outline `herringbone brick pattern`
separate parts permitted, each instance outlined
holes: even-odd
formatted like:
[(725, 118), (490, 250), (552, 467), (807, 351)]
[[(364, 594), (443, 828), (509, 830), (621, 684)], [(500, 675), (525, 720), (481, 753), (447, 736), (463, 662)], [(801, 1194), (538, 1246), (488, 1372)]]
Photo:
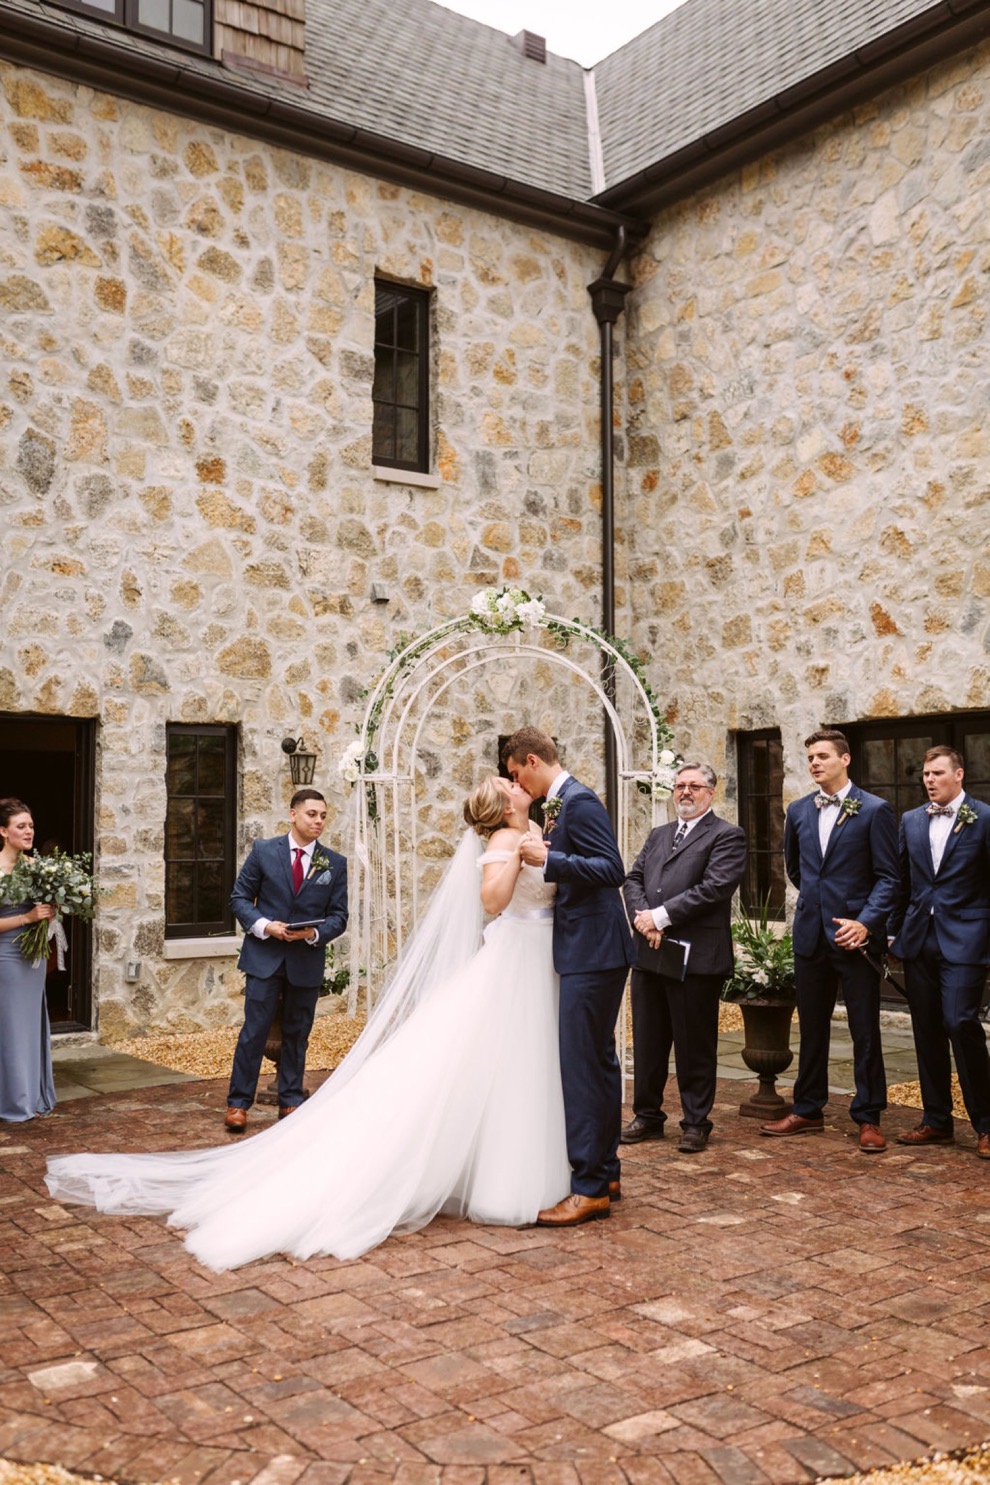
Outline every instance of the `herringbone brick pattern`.
[[(721, 1084), (714, 1141), (702, 1157), (679, 1156), (672, 1140), (632, 1148), (624, 1161), (623, 1199), (609, 1220), (565, 1233), (479, 1228), (441, 1219), (422, 1233), (394, 1239), (358, 1262), (268, 1260), (218, 1278), (194, 1264), (176, 1235), (155, 1219), (122, 1220), (53, 1204), (41, 1183), (45, 1155), (81, 1149), (185, 1149), (221, 1139), (222, 1083), (191, 1083), (73, 1101), (56, 1118), (0, 1132), (0, 1457), (53, 1462), (126, 1481), (176, 1480), (181, 1485), (597, 1485), (747, 1485), (808, 1480), (966, 1444), (990, 1436), (990, 1162), (978, 1162), (970, 1133), (956, 1145), (866, 1157), (858, 1152), (840, 1099), (824, 1136), (769, 1142), (736, 1115), (739, 1085)], [(915, 1111), (890, 1114), (887, 1135), (916, 1122)]]

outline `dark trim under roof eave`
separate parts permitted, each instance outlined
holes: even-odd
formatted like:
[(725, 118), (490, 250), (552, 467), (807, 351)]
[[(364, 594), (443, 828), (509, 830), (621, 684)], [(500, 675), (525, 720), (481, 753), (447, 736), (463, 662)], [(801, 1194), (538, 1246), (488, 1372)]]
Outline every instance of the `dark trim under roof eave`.
[(634, 240), (646, 235), (647, 224), (610, 207), (573, 199), (327, 117), (286, 98), (242, 84), (216, 62), (205, 71), (166, 48), (156, 54), (122, 45), (112, 37), (60, 25), (45, 17), (7, 9), (0, 3), (0, 58), (151, 106), (237, 132), (403, 186), (539, 228), (591, 246), (610, 250), (621, 225)]
[(944, 0), (919, 16), (737, 118), (592, 198), (597, 204), (646, 218), (761, 156), (795, 141), (799, 136), (889, 88), (990, 37), (990, 0)]

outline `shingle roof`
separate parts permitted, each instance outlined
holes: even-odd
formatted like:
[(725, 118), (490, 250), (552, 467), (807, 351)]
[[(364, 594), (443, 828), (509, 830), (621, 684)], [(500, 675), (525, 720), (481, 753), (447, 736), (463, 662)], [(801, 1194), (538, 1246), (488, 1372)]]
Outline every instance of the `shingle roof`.
[(307, 66), (313, 102), (331, 115), (364, 128), (566, 196), (587, 199), (592, 192), (582, 66), (549, 53), (545, 64), (524, 57), (505, 33), (452, 12), (430, 0), (307, 0)]
[(927, 0), (690, 0), (594, 67), (607, 187), (612, 186), (783, 93), (827, 67), (861, 50), (901, 25), (929, 12), (944, 12), (946, 7)]
[[(526, 58), (506, 34), (426, 0), (306, 0), (306, 66), (311, 86), (306, 92), (267, 75), (228, 71), (209, 58), (184, 53), (40, 0), (0, 0), (1, 32), (18, 36), (17, 19), (44, 18), (48, 36), (73, 36), (83, 72), (95, 38), (120, 54), (122, 77), (129, 57), (157, 64), (164, 80), (153, 96), (158, 105), (174, 72), (175, 105), (182, 108), (190, 77), (213, 89), (232, 120), (242, 108), (247, 119), (288, 100), (296, 110), (285, 130), (306, 129), (305, 113), (327, 121), (327, 130), (346, 144), (352, 130), (376, 137), (369, 147), (376, 160), (392, 160), (391, 144), (416, 151), (421, 178), (450, 186), (463, 168), (491, 172), (486, 189), (505, 189), (520, 202), (534, 190), (581, 203), (594, 199), (584, 68), (550, 53), (545, 64)], [(986, 30), (990, 23), (990, 0), (954, 0), (951, 5), (925, 0), (689, 0), (591, 70), (601, 128), (606, 190), (597, 185), (597, 200), (642, 211), (634, 178), (792, 91), (828, 68), (856, 73), (875, 62), (890, 40), (947, 29), (961, 17)], [(42, 44), (22, 54), (43, 56)]]

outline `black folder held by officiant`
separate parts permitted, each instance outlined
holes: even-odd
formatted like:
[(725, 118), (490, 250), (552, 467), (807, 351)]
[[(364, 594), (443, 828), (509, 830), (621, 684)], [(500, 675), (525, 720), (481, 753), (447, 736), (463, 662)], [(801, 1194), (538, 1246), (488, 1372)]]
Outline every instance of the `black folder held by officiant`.
[(691, 947), (691, 943), (668, 937), (665, 932), (658, 949), (651, 948), (644, 935), (637, 933), (638, 959), (638, 967), (649, 972), (682, 982), (686, 977)]

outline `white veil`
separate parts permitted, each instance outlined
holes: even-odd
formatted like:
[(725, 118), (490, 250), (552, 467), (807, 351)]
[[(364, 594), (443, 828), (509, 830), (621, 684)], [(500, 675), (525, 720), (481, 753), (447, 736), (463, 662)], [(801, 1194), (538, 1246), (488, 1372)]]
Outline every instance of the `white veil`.
[(54, 1199), (94, 1204), (101, 1210), (122, 1213), (167, 1212), (178, 1226), (191, 1227), (225, 1208), (245, 1186), (263, 1190), (262, 1183), (283, 1166), (289, 1148), (307, 1141), (311, 1110), (325, 1128), (337, 1096), (369, 1058), (388, 1041), (426, 999), (469, 962), (481, 944), (482, 913), (478, 865), (485, 844), (469, 829), (460, 843), (358, 1040), (339, 1066), (292, 1120), (277, 1123), (246, 1142), (200, 1150), (159, 1154), (74, 1155), (50, 1160), (46, 1182)]
[(419, 923), (415, 927), (384, 988), (380, 992), (364, 1030), (331, 1078), (335, 1090), (343, 1086), (379, 1047), (385, 1044), (414, 1011), (436, 988), (464, 967), (481, 946), (483, 915), (480, 894), (479, 864), (486, 843), (470, 828), (464, 834)]

